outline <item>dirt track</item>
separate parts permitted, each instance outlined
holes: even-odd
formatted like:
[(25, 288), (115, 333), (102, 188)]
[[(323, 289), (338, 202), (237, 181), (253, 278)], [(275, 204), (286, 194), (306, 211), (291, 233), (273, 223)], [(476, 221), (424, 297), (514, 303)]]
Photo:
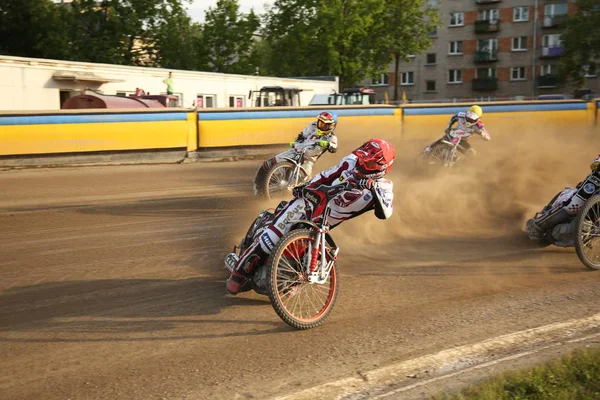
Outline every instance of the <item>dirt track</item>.
[(580, 143), (566, 144), (579, 151), (568, 159), (531, 153), (525, 140), (508, 156), (492, 152), (478, 141), (473, 143), (481, 151), (478, 164), (460, 174), (438, 177), (410, 176), (410, 156), (421, 144), (403, 143), (393, 176), (396, 186), (395, 216), (384, 223), (368, 215), (345, 224), (332, 233), (341, 246), (341, 295), (334, 312), (322, 327), (301, 333), (283, 325), (264, 297), (248, 293), (235, 297), (225, 296), (222, 258), (259, 209), (266, 205), (249, 200), (250, 182), (258, 162), (74, 168), (0, 172), (0, 368), (0, 397), (4, 399), (95, 399), (262, 398), (287, 393), (429, 353), (536, 326), (592, 315), (600, 311), (600, 273), (586, 270), (571, 249), (537, 248), (520, 232), (525, 218), (568, 182), (575, 183), (585, 175), (591, 146)]

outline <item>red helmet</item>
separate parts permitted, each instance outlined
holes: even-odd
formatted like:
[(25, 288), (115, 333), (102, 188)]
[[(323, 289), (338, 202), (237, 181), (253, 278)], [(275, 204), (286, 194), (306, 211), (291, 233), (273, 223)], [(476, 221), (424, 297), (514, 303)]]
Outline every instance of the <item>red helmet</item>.
[(388, 142), (381, 139), (370, 139), (352, 153), (357, 157), (356, 170), (356, 174), (360, 177), (368, 177), (375, 178), (384, 176), (388, 172), (390, 171), (395, 158), (395, 148)]
[(319, 136), (333, 132), (335, 128), (337, 123), (337, 119), (332, 113), (328, 112), (322, 112), (317, 118), (317, 135)]

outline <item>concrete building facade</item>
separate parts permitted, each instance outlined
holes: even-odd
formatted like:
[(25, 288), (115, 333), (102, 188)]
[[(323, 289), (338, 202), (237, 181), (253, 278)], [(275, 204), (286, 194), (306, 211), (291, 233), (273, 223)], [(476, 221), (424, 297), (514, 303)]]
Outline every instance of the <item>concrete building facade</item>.
[[(428, 5), (438, 7), (443, 24), (431, 35), (433, 46), (422, 55), (411, 57), (409, 61), (400, 63), (400, 89), (409, 101), (439, 101), (529, 99), (545, 94), (573, 94), (572, 89), (557, 87), (557, 66), (564, 48), (560, 35), (564, 30), (567, 15), (576, 13), (575, 0), (448, 0), (444, 1), (430, 0)], [(385, 92), (392, 101), (395, 83), (392, 64), (384, 76), (364, 83), (377, 91), (379, 100), (383, 100)], [(589, 74), (586, 78), (586, 87), (597, 93), (600, 89), (600, 84), (597, 76)]]

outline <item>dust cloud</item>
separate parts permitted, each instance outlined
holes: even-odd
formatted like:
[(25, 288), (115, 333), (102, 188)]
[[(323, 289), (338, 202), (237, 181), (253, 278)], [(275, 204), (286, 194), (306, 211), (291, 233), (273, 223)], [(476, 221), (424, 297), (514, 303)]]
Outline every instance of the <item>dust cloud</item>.
[[(455, 168), (426, 173), (417, 167), (416, 159), (423, 148), (443, 134), (432, 132), (429, 139), (411, 140), (409, 134), (400, 135), (395, 126), (368, 126), (340, 127), (337, 131), (341, 149), (335, 154), (325, 154), (315, 165), (314, 171), (321, 171), (334, 165), (342, 158), (371, 137), (379, 137), (390, 141), (397, 150), (396, 164), (388, 177), (394, 182), (394, 214), (390, 220), (380, 221), (369, 213), (346, 222), (334, 230), (333, 236), (340, 245), (356, 254), (363, 249), (390, 245), (402, 247), (403, 255), (418, 257), (418, 246), (425, 243), (431, 256), (436, 241), (446, 243), (439, 251), (440, 256), (453, 246), (468, 247), (480, 246), (487, 239), (518, 236), (527, 242), (523, 229), (525, 221), (537, 212), (559, 191), (568, 185), (575, 185), (587, 176), (590, 163), (600, 151), (600, 142), (593, 133), (571, 131), (550, 127), (526, 127), (521, 131), (504, 132), (500, 129), (490, 129), (492, 140), (487, 143), (475, 135), (469, 141), (478, 154)], [(249, 203), (247, 219), (248, 225), (261, 209), (277, 206), (277, 200)]]
[[(423, 148), (441, 135), (432, 135), (431, 140), (397, 140), (398, 135), (377, 135), (392, 142), (397, 151), (397, 160), (389, 176), (394, 183), (394, 214), (389, 221), (380, 221), (368, 214), (349, 221), (335, 231), (336, 240), (355, 247), (361, 244), (376, 244), (397, 243), (399, 239), (410, 240), (429, 240), (437, 238), (475, 238), (517, 235), (522, 232), (525, 221), (542, 208), (559, 191), (568, 185), (575, 185), (588, 175), (590, 163), (600, 151), (599, 141), (592, 133), (566, 132), (562, 129), (528, 127), (523, 132), (491, 132), (493, 140), (486, 142), (475, 136), (469, 140), (477, 152), (476, 156), (456, 168), (425, 172), (417, 167), (416, 158)], [(357, 146), (347, 144), (339, 150), (344, 156)]]

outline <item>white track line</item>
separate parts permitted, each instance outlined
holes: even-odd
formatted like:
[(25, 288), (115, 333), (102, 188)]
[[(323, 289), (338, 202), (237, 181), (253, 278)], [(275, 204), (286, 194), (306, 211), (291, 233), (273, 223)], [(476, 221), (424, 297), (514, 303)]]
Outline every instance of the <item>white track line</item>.
[[(447, 377), (448, 373), (457, 374), (469, 369), (483, 368), (501, 361), (519, 358), (553, 346), (550, 342), (566, 341), (575, 336), (589, 330), (600, 328), (600, 313), (587, 318), (552, 324), (504, 335), (477, 343), (444, 350), (440, 352), (405, 361), (389, 366), (362, 373), (360, 377), (353, 377), (331, 382), (298, 392), (275, 398), (280, 400), (338, 399), (370, 389), (376, 389), (406, 381), (408, 376), (422, 374), (425, 370), (429, 374), (443, 375), (380, 395), (380, 398)], [(511, 354), (500, 359), (495, 356), (502, 353)], [(585, 340), (579, 338), (571, 341)], [(595, 334), (589, 337), (599, 336)]]

